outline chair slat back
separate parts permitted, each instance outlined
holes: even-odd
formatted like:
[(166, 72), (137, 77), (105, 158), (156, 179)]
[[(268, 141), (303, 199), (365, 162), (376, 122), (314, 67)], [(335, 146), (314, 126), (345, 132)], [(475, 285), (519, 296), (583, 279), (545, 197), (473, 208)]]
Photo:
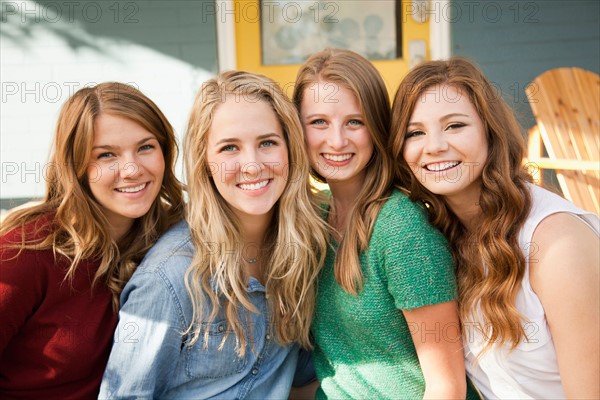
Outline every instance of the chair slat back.
[[(561, 68), (548, 71), (537, 77), (525, 90), (537, 122), (544, 145), (550, 158), (600, 162), (600, 78), (597, 74), (577, 68)], [(599, 209), (600, 175), (598, 171), (582, 170), (558, 170), (557, 178), (566, 197), (582, 208), (597, 213)]]

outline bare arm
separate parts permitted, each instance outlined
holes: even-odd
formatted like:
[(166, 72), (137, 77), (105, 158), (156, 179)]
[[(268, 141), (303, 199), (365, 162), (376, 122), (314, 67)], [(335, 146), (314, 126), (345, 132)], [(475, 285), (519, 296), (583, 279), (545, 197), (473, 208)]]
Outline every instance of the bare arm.
[(311, 400), (315, 398), (316, 392), (319, 386), (319, 381), (315, 379), (311, 382), (303, 386), (299, 387), (292, 387), (289, 396), (288, 400)]
[(457, 399), (466, 397), (466, 379), (463, 352), (456, 301), (426, 306), (410, 310), (402, 310), (409, 325), (421, 367), (425, 378), (426, 387), (423, 399)]
[(589, 398), (600, 399), (600, 362), (599, 339), (600, 325), (599, 321), (600, 287), (599, 275), (600, 253), (599, 237), (585, 224), (573, 216), (565, 213), (559, 213), (548, 217), (540, 223), (533, 236), (535, 254), (531, 254), (530, 273), (531, 286), (542, 302), (557, 354), (559, 369), (566, 396), (579, 399)]

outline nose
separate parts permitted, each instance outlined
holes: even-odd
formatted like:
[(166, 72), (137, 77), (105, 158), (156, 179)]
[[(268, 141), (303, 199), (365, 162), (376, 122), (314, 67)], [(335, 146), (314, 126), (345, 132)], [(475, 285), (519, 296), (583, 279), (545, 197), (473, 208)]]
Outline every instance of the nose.
[(439, 132), (440, 133), (431, 133), (426, 135), (425, 152), (429, 154), (436, 154), (448, 150), (448, 143), (446, 138), (443, 133)]
[(243, 155), (240, 161), (241, 162), (240, 169), (242, 173), (245, 180), (250, 180), (255, 179), (261, 176), (262, 171), (264, 168), (264, 164), (260, 154), (256, 149), (249, 149), (246, 151), (244, 151)]
[(331, 148), (336, 150), (341, 149), (349, 143), (344, 130), (343, 127), (339, 127), (333, 126), (327, 133), (327, 140), (326, 138), (327, 143)]
[(125, 180), (126, 179), (130, 180), (135, 179), (140, 176), (144, 173), (144, 169), (137, 156), (133, 154), (131, 155), (125, 155), (122, 160), (122, 164), (118, 166), (119, 170), (120, 177)]

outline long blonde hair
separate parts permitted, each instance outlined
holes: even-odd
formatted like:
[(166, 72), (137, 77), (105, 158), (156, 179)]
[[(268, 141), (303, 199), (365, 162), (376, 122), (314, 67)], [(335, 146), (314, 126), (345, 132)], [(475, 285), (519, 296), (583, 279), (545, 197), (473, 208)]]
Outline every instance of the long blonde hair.
[[(521, 129), (512, 111), (481, 71), (470, 61), (458, 57), (446, 61), (435, 61), (424, 63), (411, 70), (401, 83), (394, 100), (392, 115), (392, 135), (390, 144), (396, 163), (396, 181), (398, 185), (408, 187), (412, 200), (421, 200), (428, 204), (431, 222), (443, 232), (451, 244), (457, 265), (460, 316), (463, 323), (472, 320), (474, 307), (480, 307), (484, 321), (473, 321), (489, 341), (486, 350), (495, 343), (508, 343), (515, 347), (525, 335), (522, 325), (522, 317), (515, 306), (515, 298), (525, 271), (525, 259), (518, 243), (518, 233), (531, 209), (531, 199), (525, 183), (532, 180), (522, 163), (525, 147)], [(481, 219), (472, 231), (468, 231), (449, 207), (443, 197), (432, 193), (419, 183), (403, 156), (403, 147), (408, 124), (419, 97), (431, 87), (440, 84), (453, 85), (468, 95), (484, 125), (488, 146), (488, 158), (483, 169), (480, 199)]]
[[(309, 183), (309, 164), (304, 148), (302, 130), (296, 110), (274, 81), (266, 77), (240, 71), (231, 71), (205, 82), (197, 95), (192, 109), (185, 140), (185, 164), (189, 197), (187, 213), (195, 254), (191, 265), (186, 274), (186, 285), (193, 304), (193, 319), (187, 333), (192, 333), (192, 344), (202, 335), (207, 343), (209, 332), (204, 322), (213, 322), (220, 310), (224, 311), (229, 327), (225, 340), (232, 330), (235, 336), (238, 355), (244, 356), (247, 340), (238, 313), (240, 306), (250, 312), (258, 312), (249, 300), (246, 290), (246, 278), (239, 264), (242, 259), (242, 233), (241, 226), (231, 208), (218, 192), (207, 164), (207, 136), (217, 108), (229, 98), (237, 95), (268, 103), (273, 109), (281, 124), (289, 152), (289, 176), (284, 192), (275, 207), (275, 213), (265, 241), (271, 245), (261, 263), (267, 267), (265, 287), (273, 324), (280, 344), (296, 342), (310, 348), (309, 332), (315, 300), (314, 281), (323, 262), (327, 244), (326, 228), (317, 211), (317, 206), (312, 198)], [(203, 314), (208, 300), (213, 305), (206, 321)]]
[[(365, 124), (373, 142), (373, 154), (367, 166), (365, 183), (348, 215), (346, 228), (336, 254), (334, 273), (336, 280), (347, 292), (355, 295), (361, 290), (363, 277), (359, 259), (359, 255), (367, 249), (376, 219), (392, 187), (393, 168), (391, 159), (386, 149), (389, 135), (390, 113), (390, 104), (385, 84), (380, 74), (370, 62), (358, 54), (348, 50), (336, 49), (326, 49), (311, 56), (301, 67), (297, 75), (293, 98), (296, 107), (300, 110), (303, 97), (310, 84), (321, 81), (338, 84), (350, 90), (356, 97), (365, 120)], [(326, 183), (326, 178), (321, 176), (312, 168), (311, 173), (316, 180)]]
[[(108, 286), (112, 293), (114, 310), (118, 310), (120, 293), (144, 255), (162, 232), (182, 218), (184, 210), (182, 188), (173, 171), (178, 149), (172, 127), (157, 106), (140, 91), (131, 86), (115, 82), (106, 82), (93, 87), (81, 89), (72, 95), (62, 107), (58, 120), (52, 151), (45, 178), (47, 182), (44, 200), (39, 204), (14, 211), (7, 215), (0, 228), (0, 236), (14, 229), (20, 229), (21, 242), (14, 245), (22, 249), (42, 250), (49, 249), (70, 259), (70, 266), (66, 272), (66, 278), (72, 279), (80, 262), (85, 259), (100, 259), (100, 265), (93, 279), (93, 285), (100, 281)], [(99, 204), (89, 189), (87, 173), (94, 136), (95, 120), (102, 114), (116, 115), (134, 121), (156, 136), (162, 150), (166, 166), (160, 191), (147, 214), (137, 219), (128, 233), (116, 243), (110, 236), (109, 224)], [(44, 227), (36, 223), (36, 231), (44, 233), (42, 239), (31, 241), (24, 225), (49, 218)]]

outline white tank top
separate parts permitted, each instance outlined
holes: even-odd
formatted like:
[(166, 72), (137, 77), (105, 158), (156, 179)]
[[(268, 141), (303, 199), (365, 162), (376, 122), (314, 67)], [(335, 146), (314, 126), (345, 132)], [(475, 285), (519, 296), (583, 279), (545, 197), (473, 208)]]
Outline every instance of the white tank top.
[(465, 366), (469, 377), (485, 398), (516, 399), (534, 399), (565, 398), (564, 392), (560, 377), (555, 349), (542, 304), (530, 286), (529, 275), (529, 254), (535, 257), (535, 246), (532, 242), (533, 233), (541, 221), (548, 216), (560, 212), (566, 212), (578, 217), (589, 226), (600, 236), (600, 220), (598, 216), (577, 208), (574, 204), (551, 192), (534, 185), (528, 184), (532, 197), (532, 208), (526, 221), (519, 234), (519, 245), (526, 258), (526, 268), (522, 282), (516, 297), (516, 307), (524, 317), (523, 328), (529, 339), (525, 338), (512, 352), (509, 346), (494, 346), (476, 360), (484, 345), (482, 336), (475, 328), (475, 323), (467, 323), (464, 328)]

